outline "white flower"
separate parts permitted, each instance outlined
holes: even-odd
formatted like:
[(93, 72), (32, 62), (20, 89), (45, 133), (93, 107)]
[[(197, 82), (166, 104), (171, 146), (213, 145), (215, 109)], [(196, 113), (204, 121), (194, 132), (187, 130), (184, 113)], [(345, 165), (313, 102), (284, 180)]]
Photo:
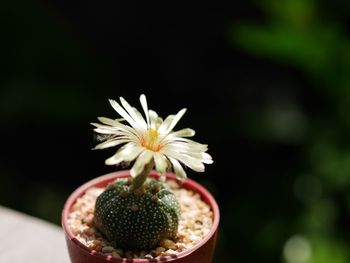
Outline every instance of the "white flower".
[[(97, 145), (94, 149), (102, 149), (116, 146), (123, 145), (114, 155), (104, 162), (108, 165), (116, 165), (122, 163), (129, 163), (136, 160), (131, 170), (131, 174), (134, 178), (141, 173), (147, 164), (154, 160), (155, 168), (162, 176), (168, 170), (172, 168), (175, 174), (182, 179), (186, 178), (186, 174), (181, 164), (187, 166), (193, 170), (199, 172), (204, 172), (204, 163), (209, 164), (213, 162), (211, 157), (207, 152), (207, 145), (201, 144), (186, 138), (191, 137), (195, 134), (194, 130), (187, 128), (177, 131), (172, 130), (187, 110), (182, 108), (176, 115), (170, 115), (163, 121), (154, 110), (149, 110), (145, 95), (141, 95), (140, 100), (146, 119), (146, 121), (138, 110), (130, 106), (126, 100), (120, 97), (121, 105), (114, 100), (109, 100), (110, 104), (123, 119), (112, 119), (104, 117), (97, 118), (102, 123), (90, 123), (95, 126), (95, 131), (105, 136), (104, 142)], [(122, 123), (125, 120), (130, 126)]]

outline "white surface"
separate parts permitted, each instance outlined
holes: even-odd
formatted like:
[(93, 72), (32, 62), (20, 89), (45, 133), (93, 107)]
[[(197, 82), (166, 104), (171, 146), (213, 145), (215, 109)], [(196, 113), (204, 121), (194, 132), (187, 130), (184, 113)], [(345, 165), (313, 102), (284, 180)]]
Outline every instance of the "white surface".
[(0, 206), (0, 263), (66, 263), (70, 262), (63, 232), (61, 228), (53, 224), (47, 222)]

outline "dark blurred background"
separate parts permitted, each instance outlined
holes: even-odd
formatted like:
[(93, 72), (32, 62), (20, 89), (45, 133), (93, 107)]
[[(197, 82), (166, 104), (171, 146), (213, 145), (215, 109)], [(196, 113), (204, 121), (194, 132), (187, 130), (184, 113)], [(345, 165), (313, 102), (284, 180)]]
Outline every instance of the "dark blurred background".
[(90, 150), (95, 144), (91, 123), (98, 116), (117, 117), (108, 103), (108, 98), (117, 99), (122, 96), (139, 109), (138, 97), (142, 92), (147, 95), (150, 107), (164, 117), (186, 106), (189, 110), (176, 129), (190, 127), (198, 131), (195, 140), (209, 144), (209, 152), (216, 162), (208, 167), (204, 174), (188, 171), (188, 176), (207, 186), (216, 198), (221, 209), (220, 235), (215, 262), (350, 263), (349, 245), (350, 189), (350, 2), (345, 0), (322, 1), (312, 0), (255, 0), (185, 4), (120, 1), (115, 2), (52, 0), (46, 1), (4, 0), (0, 10), (1, 29), (0, 114), (1, 155), (0, 168), (0, 204), (60, 224), (60, 215), (65, 199), (79, 185), (95, 177), (116, 170), (103, 164), (111, 152)]

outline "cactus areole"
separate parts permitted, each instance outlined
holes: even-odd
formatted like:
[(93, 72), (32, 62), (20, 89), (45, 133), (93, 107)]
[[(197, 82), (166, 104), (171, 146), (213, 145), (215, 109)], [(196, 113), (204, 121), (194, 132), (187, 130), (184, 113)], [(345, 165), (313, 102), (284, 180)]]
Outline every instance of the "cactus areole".
[[(95, 131), (101, 135), (101, 142), (93, 149), (103, 149), (123, 145), (115, 154), (106, 160), (106, 165), (133, 164), (129, 179), (120, 179), (110, 184), (107, 188), (96, 200), (94, 221), (95, 225), (111, 242), (115, 242), (117, 246), (129, 249), (151, 249), (157, 246), (165, 239), (172, 239), (176, 237), (180, 214), (180, 206), (174, 194), (165, 184), (158, 180), (148, 178), (152, 169), (155, 169), (160, 176), (164, 176), (166, 172), (172, 170), (180, 180), (185, 180), (186, 174), (183, 165), (187, 166), (195, 171), (204, 172), (204, 164), (209, 164), (213, 162), (211, 157), (207, 152), (207, 146), (186, 138), (195, 135), (194, 130), (187, 128), (177, 131), (172, 130), (187, 110), (182, 108), (176, 115), (170, 115), (164, 120), (154, 111), (148, 109), (147, 101), (145, 95), (140, 95), (140, 101), (145, 117), (135, 108), (129, 105), (127, 101), (121, 97), (120, 104), (114, 100), (110, 100), (111, 105), (123, 119), (112, 119), (104, 117), (98, 118), (101, 123), (92, 123)], [(130, 127), (122, 122), (127, 121)]]

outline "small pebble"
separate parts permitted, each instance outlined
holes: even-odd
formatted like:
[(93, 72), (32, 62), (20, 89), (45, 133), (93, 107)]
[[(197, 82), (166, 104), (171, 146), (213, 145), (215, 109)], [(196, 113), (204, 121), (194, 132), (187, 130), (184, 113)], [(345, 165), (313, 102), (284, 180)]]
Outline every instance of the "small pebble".
[(158, 247), (154, 250), (152, 250), (152, 254), (155, 256), (158, 256), (167, 249), (163, 248), (165, 247)]
[(147, 254), (143, 257), (146, 259), (153, 259), (153, 256), (151, 254)]
[(94, 240), (89, 247), (94, 250), (99, 251), (101, 250), (103, 246), (101, 241), (99, 240)]
[(94, 217), (93, 214), (88, 214), (90, 215), (85, 216), (82, 221), (82, 223), (83, 223), (89, 226), (92, 226)]
[(169, 250), (166, 250), (164, 254), (168, 256), (176, 255), (178, 253), (176, 251), (172, 249), (167, 249)]
[(175, 251), (176, 247), (176, 244), (171, 240), (168, 239), (164, 240), (161, 244), (161, 246), (167, 249), (174, 249)]
[(174, 180), (169, 180), (168, 179), (167, 184), (171, 189), (179, 189), (180, 187), (178, 183)]
[(89, 236), (93, 236), (95, 232), (94, 228), (86, 228), (85, 230), (84, 228), (84, 233)]
[(112, 253), (114, 250), (114, 248), (110, 246), (106, 246), (102, 248), (102, 252), (105, 253)]

